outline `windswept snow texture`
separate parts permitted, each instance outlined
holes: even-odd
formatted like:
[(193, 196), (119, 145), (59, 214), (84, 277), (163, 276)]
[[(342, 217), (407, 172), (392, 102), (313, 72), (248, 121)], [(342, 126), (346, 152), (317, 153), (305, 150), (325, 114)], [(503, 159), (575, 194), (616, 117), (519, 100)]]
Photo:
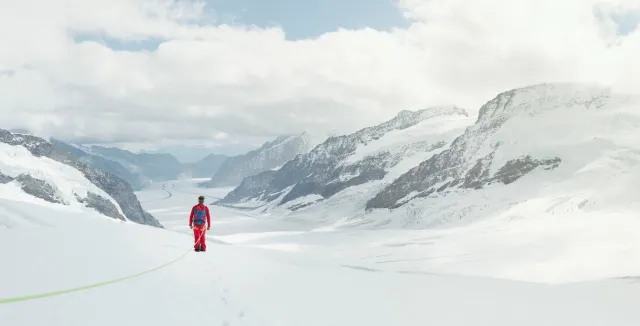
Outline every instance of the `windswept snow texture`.
[(264, 205), (263, 210), (269, 211), (275, 208), (286, 208), (278, 214), (303, 210), (308, 213), (309, 207), (321, 203), (325, 203), (313, 211), (329, 210), (335, 213), (331, 206), (342, 206), (342, 211), (349, 209), (357, 213), (362, 211), (367, 200), (375, 195), (380, 189), (411, 168), (430, 157), (446, 149), (453, 139), (472, 123), (464, 110), (456, 107), (437, 107), (413, 112), (404, 110), (391, 120), (377, 126), (364, 129), (350, 135), (330, 138), (307, 154), (300, 155), (277, 170), (265, 172), (245, 179), (241, 185), (226, 196), (219, 204), (249, 207), (259, 207)]
[(204, 187), (219, 187), (236, 186), (241, 183), (244, 178), (265, 171), (269, 171), (277, 168), (295, 157), (299, 154), (308, 152), (313, 145), (311, 137), (307, 133), (303, 133), (299, 135), (285, 136), (279, 137), (273, 141), (266, 143), (258, 149), (251, 151), (246, 154), (228, 158), (220, 167), (210, 181), (200, 184)]
[[(582, 84), (544, 84), (513, 90), (500, 94), (482, 107), (476, 124), (455, 140), (448, 149), (430, 158), (401, 176), (367, 203), (367, 208), (374, 212), (365, 218), (376, 220), (388, 218), (405, 226), (424, 226), (505, 214), (518, 218), (536, 218), (543, 215), (569, 211), (576, 214), (603, 211), (628, 211), (637, 209), (635, 189), (640, 181), (640, 142), (640, 101), (635, 97), (614, 94), (610, 90)], [(530, 211), (532, 201), (541, 203), (536, 210)]]

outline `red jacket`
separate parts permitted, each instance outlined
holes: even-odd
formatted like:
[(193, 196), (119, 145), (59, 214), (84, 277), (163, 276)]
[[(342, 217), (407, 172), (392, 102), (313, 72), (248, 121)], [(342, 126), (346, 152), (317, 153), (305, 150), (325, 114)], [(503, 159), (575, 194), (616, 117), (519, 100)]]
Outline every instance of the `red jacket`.
[(205, 205), (200, 203), (196, 205), (192, 207), (192, 208), (189, 219), (189, 225), (190, 227), (194, 225), (193, 224), (195, 209), (197, 208), (200, 210), (204, 210), (207, 220), (207, 226), (210, 227), (211, 225), (210, 219), (210, 215), (209, 208)]

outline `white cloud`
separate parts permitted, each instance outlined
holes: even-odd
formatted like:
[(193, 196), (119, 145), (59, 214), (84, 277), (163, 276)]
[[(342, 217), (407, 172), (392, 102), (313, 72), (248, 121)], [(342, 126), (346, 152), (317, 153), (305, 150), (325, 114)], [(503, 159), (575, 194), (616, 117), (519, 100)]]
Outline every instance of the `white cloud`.
[[(640, 31), (619, 37), (612, 15), (640, 9), (640, 0), (400, 0), (400, 5), (415, 22), (408, 28), (385, 33), (368, 29), (328, 33), (316, 39), (292, 42), (286, 41), (282, 30), (219, 25), (211, 25), (202, 2), (187, 1), (97, 0), (5, 0), (0, 3), (0, 96), (2, 100), (0, 128), (28, 128), (38, 133), (64, 138), (87, 138), (124, 143), (129, 142), (147, 143), (163, 140), (208, 139), (216, 143), (269, 138), (279, 134), (303, 131), (345, 133), (387, 119), (403, 109), (417, 109), (432, 104), (453, 103), (475, 110), (498, 92), (533, 83), (563, 81), (595, 81), (633, 92), (640, 81)], [(73, 42), (76, 35), (97, 35), (124, 41), (137, 41), (151, 38), (163, 41), (155, 51), (115, 51), (98, 42)]]

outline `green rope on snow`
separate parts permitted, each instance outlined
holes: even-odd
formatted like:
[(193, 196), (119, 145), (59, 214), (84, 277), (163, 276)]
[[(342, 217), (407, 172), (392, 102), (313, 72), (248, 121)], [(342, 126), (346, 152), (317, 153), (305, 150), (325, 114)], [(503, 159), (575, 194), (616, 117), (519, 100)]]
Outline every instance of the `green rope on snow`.
[(0, 304), (4, 304), (30, 300), (60, 295), (95, 288), (115, 283), (134, 278), (153, 272), (168, 266), (184, 258), (191, 250), (190, 249), (176, 259), (163, 265), (135, 274), (111, 280), (84, 286), (68, 289), (51, 292), (30, 295), (17, 297), (7, 298), (0, 298)]

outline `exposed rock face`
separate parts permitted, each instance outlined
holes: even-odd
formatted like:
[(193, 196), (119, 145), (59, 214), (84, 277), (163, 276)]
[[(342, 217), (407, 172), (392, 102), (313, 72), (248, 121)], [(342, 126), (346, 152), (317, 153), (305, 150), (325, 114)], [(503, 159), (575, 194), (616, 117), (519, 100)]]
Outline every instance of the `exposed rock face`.
[(57, 194), (58, 190), (55, 186), (50, 184), (46, 181), (37, 179), (27, 174), (21, 174), (14, 180), (21, 184), (21, 188), (24, 192), (33, 196), (47, 201), (53, 203), (62, 204), (66, 204)]
[(86, 198), (82, 199), (81, 198), (77, 198), (80, 203), (85, 203), (87, 207), (93, 208), (104, 215), (114, 218), (114, 219), (125, 220), (125, 218), (118, 212), (118, 208), (108, 199), (96, 194), (89, 192)]
[[(59, 162), (73, 167), (82, 172), (87, 179), (111, 196), (118, 204), (129, 220), (137, 223), (159, 227), (163, 227), (152, 215), (143, 210), (132, 188), (127, 182), (116, 176), (88, 165), (69, 152), (60, 148), (41, 138), (28, 135), (13, 134), (0, 128), (0, 142), (16, 146), (22, 146), (30, 151), (34, 156), (47, 157)], [(20, 182), (28, 184), (28, 189), (33, 193), (37, 193), (39, 197), (49, 201), (56, 200), (51, 192), (55, 185), (43, 185), (42, 181), (25, 176)], [(109, 216), (121, 219), (112, 213), (114, 209), (97, 197), (87, 198), (87, 204), (101, 212), (111, 212)]]
[(13, 178), (9, 176), (5, 175), (1, 173), (0, 174), (0, 184), (5, 184), (9, 182), (13, 181)]
[(118, 203), (128, 219), (137, 223), (158, 227), (163, 227), (152, 215), (143, 209), (134, 192), (130, 185), (123, 180), (109, 173), (89, 167), (83, 164), (79, 164), (76, 168), (82, 172), (86, 178), (103, 190), (108, 194)]
[(550, 170), (558, 167), (561, 162), (561, 159), (557, 157), (541, 160), (537, 160), (528, 155), (517, 159), (510, 160), (497, 172), (489, 183), (494, 182), (501, 182), (504, 184), (509, 184), (517, 180), (528, 173), (532, 171), (537, 167), (541, 167), (546, 170)]

